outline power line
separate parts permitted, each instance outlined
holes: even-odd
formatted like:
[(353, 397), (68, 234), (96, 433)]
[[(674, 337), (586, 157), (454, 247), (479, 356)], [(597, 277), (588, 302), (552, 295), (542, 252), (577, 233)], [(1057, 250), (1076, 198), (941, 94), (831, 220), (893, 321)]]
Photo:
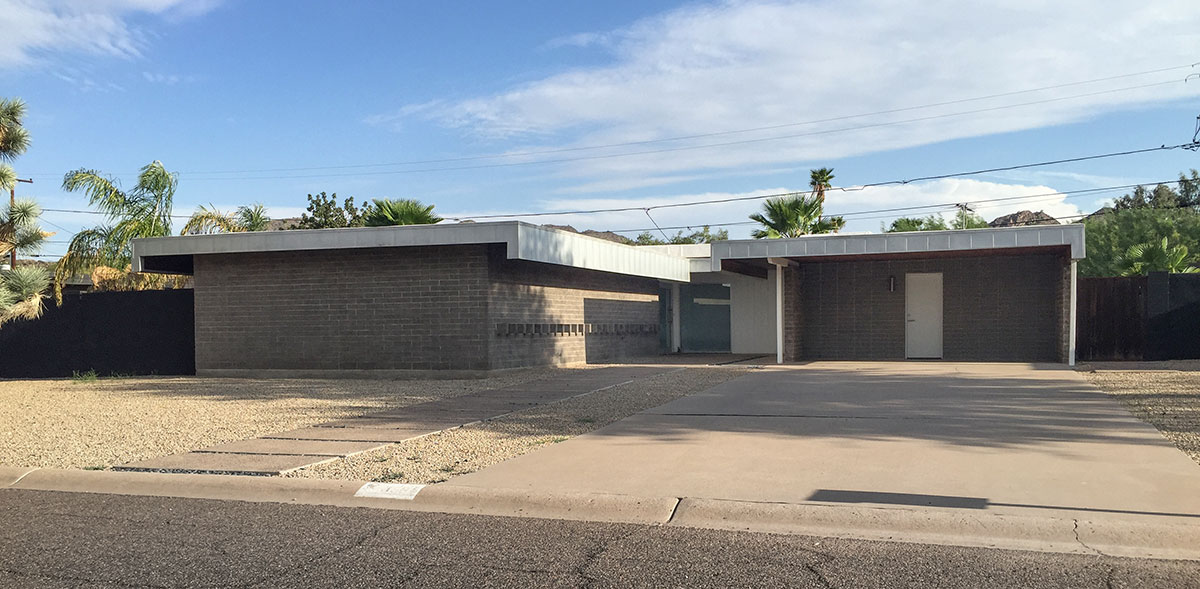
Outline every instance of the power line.
[[(1046, 90), (1190, 67), (1198, 64), (1189, 65), (1046, 87), (875, 112), (754, 128), (651, 140), (557, 149), (386, 163), (212, 171), (180, 172), (180, 176), (186, 176), (196, 180), (246, 180), (324, 178), (350, 176), (389, 175), (499, 168), (618, 158), (741, 145), (832, 134), (899, 125), (1042, 104), (1181, 83), (1183, 80), (1172, 80), (971, 110), (794, 134), (640, 151), (530, 161), (413, 169), (317, 174), (220, 177), (215, 175), (241, 174), (278, 171), (304, 171), (364, 168), (509, 158), (640, 145), (736, 134), (807, 125), (915, 110)], [(49, 174), (34, 174), (38, 176), (52, 176)]]
[[(972, 204), (1006, 202), (1018, 200), (1048, 200), (1060, 197), (1066, 199), (1132, 189), (1141, 186), (1153, 186), (1177, 181), (1172, 180), (1074, 190), (1032, 194), (968, 201)], [(922, 211), (922, 214), (953, 211), (962, 201), (864, 210), (837, 213), (830, 213), (826, 216), (876, 215), (880, 213), (900, 213)], [(694, 223), (689, 225), (671, 226), (662, 226), (661, 230), (691, 230), (698, 227), (726, 227), (746, 225), (757, 225), (756, 221), (740, 221), (738, 222), (710, 223)], [(609, 230), (615, 233), (631, 233), (657, 230), (661, 228), (623, 229)], [(888, 215), (857, 217), (851, 220), (866, 220), (882, 218), (896, 218), (898, 215)], [(986, 206), (978, 208), (994, 208)]]
[[(1085, 161), (1184, 148), (1195, 145), (1193, 142), (1170, 146), (1164, 145), (1157, 147), (1106, 153), (1024, 164), (990, 168), (972, 171), (943, 174), (871, 183), (850, 187), (829, 187), (826, 191), (857, 191), (869, 188), (890, 185), (904, 185), (915, 182), (974, 175)], [(713, 204), (791, 196), (801, 194), (798, 192), (770, 194), (665, 204), (661, 205), (617, 207), (604, 209), (508, 214), (499, 214), (447, 217), (456, 220), (473, 220), (497, 218), (515, 218), (563, 215), (621, 212)]]
[(810, 125), (946, 106), (1097, 83), (1101, 82), (1192, 68), (1200, 62), (1189, 64), (1093, 79), (994, 94), (872, 112), (756, 127), (654, 139), (562, 148), (434, 159), (414, 160), (381, 163), (328, 166), (320, 166), (188, 172), (190, 174), (226, 174), (345, 169), (445, 163), (532, 156), (644, 145), (747, 133)]
[(324, 174), (245, 176), (219, 178), (215, 177), (198, 177), (194, 174), (189, 175), (196, 180), (247, 180), (325, 178), (351, 176), (394, 175), (432, 172), (489, 169), (621, 158), (742, 145), (772, 141), (833, 134), (845, 132), (893, 126), (944, 118), (989, 112), (1006, 109), (1061, 101), (1131, 90), (1181, 83), (1181, 79), (1155, 83), (1008, 105), (884, 122), (801, 133), (714, 143), (618, 153), (530, 161), (412, 169)]

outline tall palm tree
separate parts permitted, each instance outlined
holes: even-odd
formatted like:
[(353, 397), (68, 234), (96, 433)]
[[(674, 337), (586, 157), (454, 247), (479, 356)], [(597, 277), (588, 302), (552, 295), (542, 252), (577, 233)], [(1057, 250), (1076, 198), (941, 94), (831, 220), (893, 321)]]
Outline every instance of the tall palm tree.
[(1200, 269), (1191, 265), (1196, 261), (1189, 257), (1189, 250), (1184, 244), (1170, 245), (1168, 240), (1165, 236), (1161, 241), (1152, 241), (1131, 246), (1118, 261), (1124, 276), (1143, 275), (1153, 271), (1176, 273), (1200, 273)]
[(837, 232), (845, 225), (845, 219), (839, 216), (822, 218), (823, 205), (815, 194), (805, 195), (797, 194), (768, 200), (763, 205), (763, 212), (751, 215), (750, 219), (761, 224), (764, 228), (752, 231), (752, 236), (757, 239), (766, 238), (789, 238), (812, 234), (821, 234)]
[(416, 225), (438, 223), (444, 219), (433, 213), (434, 205), (425, 205), (418, 200), (410, 199), (373, 199), (373, 203), (364, 214), (364, 221), (366, 226)]
[(823, 205), (825, 201), (825, 194), (827, 189), (832, 188), (831, 181), (835, 178), (832, 168), (818, 168), (810, 171), (810, 186), (813, 195), (817, 197), (818, 201)]
[(131, 261), (131, 240), (137, 238), (167, 236), (171, 234), (171, 214), (173, 197), (177, 188), (177, 176), (165, 169), (162, 163), (156, 160), (141, 169), (136, 186), (128, 191), (121, 190), (114, 179), (103, 177), (97, 170), (81, 169), (65, 174), (62, 189), (69, 192), (85, 192), (90, 203), (107, 216), (108, 224), (79, 232), (73, 238), (55, 272), (55, 298), (61, 302), (61, 289), (66, 280), (73, 276), (88, 272), (100, 265), (124, 269)]
[(0, 325), (14, 319), (33, 319), (40, 316), (44, 308), (43, 301), (50, 282), (50, 275), (48, 271), (38, 266), (20, 266), (0, 273)]
[(250, 206), (239, 206), (233, 214), (221, 212), (211, 205), (207, 207), (201, 205), (188, 221), (182, 230), (180, 235), (206, 234), (217, 233), (266, 231), (271, 220), (267, 213), (264, 205), (256, 203)]

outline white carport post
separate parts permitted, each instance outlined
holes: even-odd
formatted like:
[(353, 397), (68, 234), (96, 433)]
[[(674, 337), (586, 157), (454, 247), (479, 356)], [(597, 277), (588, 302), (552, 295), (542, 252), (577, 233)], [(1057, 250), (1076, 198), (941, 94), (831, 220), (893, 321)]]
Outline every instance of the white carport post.
[(767, 261), (775, 267), (776, 278), (775, 283), (776, 350), (777, 364), (784, 364), (784, 293), (783, 282), (784, 268), (790, 265), (791, 261), (785, 258), (768, 258)]
[(1068, 335), (1069, 339), (1068, 362), (1069, 366), (1075, 366), (1076, 362), (1076, 352), (1077, 340), (1076, 327), (1077, 305), (1077, 260), (1072, 259), (1070, 271), (1070, 299), (1068, 325), (1069, 333)]

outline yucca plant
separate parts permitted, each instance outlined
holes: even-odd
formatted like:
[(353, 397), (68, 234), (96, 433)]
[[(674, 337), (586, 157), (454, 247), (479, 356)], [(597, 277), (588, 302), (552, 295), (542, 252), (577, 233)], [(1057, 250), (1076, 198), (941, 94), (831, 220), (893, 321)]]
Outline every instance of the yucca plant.
[(1193, 266), (1194, 260), (1190, 258), (1188, 248), (1183, 244), (1170, 245), (1168, 238), (1164, 237), (1161, 241), (1154, 241), (1132, 245), (1121, 257), (1118, 262), (1122, 275), (1130, 276), (1147, 274), (1153, 271), (1175, 273), (1200, 273), (1200, 269)]
[(207, 234), (218, 233), (263, 231), (267, 230), (270, 220), (264, 205), (260, 204), (238, 207), (235, 212), (231, 214), (220, 211), (210, 204), (208, 207), (201, 205), (188, 221), (182, 230), (181, 235)]
[(823, 205), (819, 196), (815, 193), (808, 195), (800, 194), (770, 199), (763, 203), (763, 212), (750, 215), (751, 219), (761, 224), (763, 228), (752, 231), (752, 236), (757, 239), (766, 238), (789, 238), (812, 234), (821, 234), (837, 232), (846, 224), (844, 218), (835, 216), (822, 218)]
[(39, 250), (45, 240), (50, 234), (45, 233), (36, 221), (41, 213), (41, 209), (35, 201), (28, 199), (16, 200), (14, 205), (8, 206), (0, 213), (0, 256), (4, 256), (15, 250), (19, 254), (33, 253)]
[(37, 266), (19, 266), (0, 273), (0, 325), (15, 319), (32, 319), (40, 317), (44, 308), (43, 301), (50, 284), (51, 276), (47, 270)]
[(444, 219), (433, 213), (434, 205), (425, 205), (418, 200), (410, 199), (375, 199), (364, 215), (365, 226), (382, 226), (436, 224)]

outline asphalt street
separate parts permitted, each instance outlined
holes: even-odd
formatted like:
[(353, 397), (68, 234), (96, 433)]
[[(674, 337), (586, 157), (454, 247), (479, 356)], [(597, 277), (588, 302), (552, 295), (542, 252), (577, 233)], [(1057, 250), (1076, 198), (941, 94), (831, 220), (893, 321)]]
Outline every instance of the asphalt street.
[(1072, 555), (648, 526), (422, 513), (371, 509), (14, 490), (0, 490), (0, 587), (567, 587), (1005, 587), (1200, 587), (1200, 562), (1141, 560), (1092, 555)]

